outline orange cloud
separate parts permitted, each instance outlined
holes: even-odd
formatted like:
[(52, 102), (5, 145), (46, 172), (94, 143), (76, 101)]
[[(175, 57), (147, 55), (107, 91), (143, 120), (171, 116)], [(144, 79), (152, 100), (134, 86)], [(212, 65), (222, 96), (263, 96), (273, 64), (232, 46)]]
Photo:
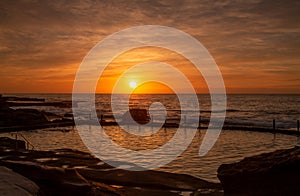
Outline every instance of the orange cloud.
[[(134, 26), (150, 24), (170, 26), (184, 31), (192, 35), (205, 46), (215, 59), (223, 74), (227, 90), (231, 93), (300, 93), (299, 66), (300, 61), (299, 54), (300, 50), (299, 23), (300, 18), (299, 2), (294, 0), (280, 1), (251, 0), (247, 1), (180, 1), (159, 0), (145, 1), (111, 1), (75, 0), (70, 2), (45, 0), (41, 2), (32, 0), (24, 1), (0, 1), (0, 11), (0, 93), (19, 92), (72, 92), (72, 84), (78, 67), (84, 57), (93, 46), (107, 36), (122, 29)], [(201, 79), (188, 72), (191, 80), (198, 92), (207, 92)], [(112, 71), (110, 76), (103, 79), (109, 86), (102, 92), (107, 92), (118, 72)], [(172, 65), (176, 64), (177, 60), (170, 55), (168, 61)], [(133, 60), (139, 58), (137, 53)]]
[[(190, 81), (197, 93), (206, 93), (208, 92), (206, 84), (201, 74), (195, 67), (191, 62), (181, 55), (169, 50), (161, 48), (155, 47), (144, 47), (142, 48), (134, 49), (124, 53), (120, 55), (111, 62), (104, 71), (100, 78), (98, 82), (97, 91), (99, 93), (111, 93), (113, 89), (115, 84), (125, 71), (136, 65), (150, 61), (155, 62), (163, 62), (168, 64), (176, 68), (186, 76)], [(124, 78), (122, 86), (125, 90), (121, 92), (129, 92), (130, 88), (128, 82), (135, 81), (138, 85), (140, 80), (145, 77), (152, 78), (148, 74), (159, 75), (163, 75), (163, 77), (173, 77), (167, 70), (160, 69), (154, 70), (150, 73), (141, 68), (136, 72)], [(171, 93), (170, 89), (164, 87), (165, 85), (160, 84), (156, 83), (141, 85), (136, 92), (141, 93)], [(176, 78), (169, 82), (175, 83), (182, 93), (187, 93), (184, 86), (182, 86), (181, 81), (176, 81)]]

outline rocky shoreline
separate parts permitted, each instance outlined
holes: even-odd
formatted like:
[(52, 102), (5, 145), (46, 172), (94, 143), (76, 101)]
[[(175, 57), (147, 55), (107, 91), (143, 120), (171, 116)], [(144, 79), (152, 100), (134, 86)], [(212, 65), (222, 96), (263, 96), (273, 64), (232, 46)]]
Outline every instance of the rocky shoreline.
[[(70, 149), (60, 149), (49, 151), (41, 151), (27, 150), (24, 141), (3, 137), (0, 140), (0, 195), (6, 193), (10, 195), (44, 195), (87, 195), (91, 196), (98, 195), (122, 195), (126, 196), (137, 195), (153, 196), (160, 195), (172, 196), (181, 195), (188, 195), (192, 196), (201, 195), (258, 195), (298, 195), (300, 188), (298, 184), (300, 180), (300, 147), (276, 151), (246, 158), (236, 163), (221, 165), (218, 170), (218, 174), (221, 184), (209, 182), (189, 175), (157, 171), (129, 171), (115, 168), (105, 163), (88, 153)], [(3, 176), (8, 176), (5, 180)]]
[(139, 171), (141, 172), (128, 171), (114, 168), (91, 155), (91, 154), (70, 149), (61, 149), (50, 151), (40, 151), (26, 150), (25, 146), (25, 142), (19, 140), (17, 145), (19, 149), (15, 150), (16, 140), (8, 138), (0, 138), (0, 165), (9, 169), (26, 178), (38, 187), (40, 195), (95, 195), (180, 195), (184, 194), (193, 195), (223, 195), (221, 184), (209, 182), (186, 174), (176, 174), (158, 171)]
[(67, 107), (71, 107), (71, 103), (57, 102), (47, 102), (43, 99), (19, 97), (2, 97), (0, 94), (0, 132), (4, 132), (26, 130), (30, 130), (46, 128), (54, 127), (58, 127), (73, 126), (75, 121), (69, 118), (65, 118), (49, 112), (36, 110), (37, 109), (11, 109), (12, 106), (44, 106)]
[(295, 195), (299, 195), (300, 191), (299, 181), (300, 183), (300, 147), (296, 146), (295, 148), (279, 150), (269, 153), (265, 153), (251, 157), (247, 157), (236, 163), (221, 165), (218, 169), (218, 177), (222, 184), (226, 196), (227, 195)]
[[(246, 158), (236, 163), (221, 165), (218, 170), (218, 177), (221, 183), (213, 183), (189, 175), (155, 171), (148, 171), (136, 172), (117, 169), (110, 166), (88, 153), (69, 149), (60, 149), (49, 151), (40, 151), (28, 150), (24, 141), (7, 138), (0, 138), (0, 195), (119, 195), (154, 195), (189, 195), (193, 196), (200, 195), (298, 195), (300, 188), (297, 184), (300, 180), (300, 147), (272, 152)], [(70, 103), (56, 102), (47, 103), (44, 99), (9, 97), (0, 96), (0, 132), (5, 131), (31, 130), (52, 127), (74, 126), (72, 115), (58, 116), (52, 113), (33, 109), (12, 109), (11, 106), (35, 106), (70, 107)], [(294, 131), (281, 131), (286, 134), (300, 134)], [(269, 130), (262, 130), (252, 127), (253, 131), (264, 131), (269, 132)], [(109, 127), (111, 122), (100, 121)], [(58, 117), (58, 120), (48, 120), (52, 117)], [(225, 125), (224, 129), (229, 128)]]
[[(59, 127), (74, 126), (73, 113), (65, 113), (64, 115), (60, 116), (50, 112), (35, 110), (37, 109), (13, 109), (10, 107), (39, 106), (48, 106), (60, 108), (67, 108), (71, 109), (72, 105), (71, 101), (52, 102), (48, 102), (42, 98), (18, 97), (10, 97), (0, 95), (0, 132), (8, 132), (26, 130), (31, 130), (55, 127)], [(295, 135), (299, 136), (300, 132), (295, 130), (277, 129), (275, 130), (271, 128), (257, 127), (249, 125), (240, 125), (230, 124), (225, 121), (222, 130), (239, 130), (261, 132), (278, 133), (291, 135)], [(99, 123), (103, 126), (118, 126), (117, 122), (114, 120), (114, 116), (110, 114), (109, 115), (102, 111), (97, 111), (99, 120)], [(149, 111), (141, 109), (132, 109), (130, 112), (134, 119), (142, 125), (150, 120), (146, 113)], [(180, 119), (166, 119), (166, 121), (163, 125), (163, 127), (171, 127), (175, 128), (179, 126)], [(198, 129), (206, 130), (208, 127), (209, 119), (203, 119), (199, 118), (201, 119)], [(86, 124), (92, 123), (88, 120), (85, 120), (81, 123)], [(126, 113), (124, 115), (126, 118)], [(152, 124), (155, 126), (155, 123)]]

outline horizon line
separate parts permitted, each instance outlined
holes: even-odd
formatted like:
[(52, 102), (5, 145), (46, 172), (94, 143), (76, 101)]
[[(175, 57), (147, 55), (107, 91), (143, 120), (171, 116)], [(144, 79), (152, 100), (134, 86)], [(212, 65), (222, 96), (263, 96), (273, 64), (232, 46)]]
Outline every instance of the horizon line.
[[(227, 95), (300, 95), (300, 93), (224, 93)], [(19, 94), (70, 94), (70, 95), (74, 93), (66, 92), (11, 92), (9, 93), (0, 93), (0, 95)], [(132, 93), (132, 95), (176, 95), (176, 93)], [(110, 95), (113, 93), (96, 93), (94, 94), (96, 95)], [(198, 95), (210, 95), (210, 93), (195, 93)], [(117, 95), (128, 95), (128, 93), (114, 93)], [(194, 93), (192, 93), (178, 93), (181, 95), (190, 95)], [(81, 93), (75, 93), (78, 94), (93, 94), (95, 93), (92, 93), (83, 92)], [(223, 93), (213, 93), (217, 95)]]

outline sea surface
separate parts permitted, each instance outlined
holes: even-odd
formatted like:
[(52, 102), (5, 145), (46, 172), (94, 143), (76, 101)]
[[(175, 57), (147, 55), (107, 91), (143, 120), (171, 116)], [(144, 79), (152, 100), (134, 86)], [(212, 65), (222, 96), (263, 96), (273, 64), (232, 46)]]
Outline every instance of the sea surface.
[[(206, 130), (198, 130), (192, 142), (184, 152), (172, 162), (156, 170), (188, 174), (208, 180), (217, 182), (217, 168), (224, 163), (230, 163), (238, 161), (245, 157), (272, 151), (279, 149), (289, 148), (300, 144), (298, 137), (290, 135), (245, 131), (242, 126), (272, 128), (272, 120), (276, 119), (276, 128), (291, 130), (297, 131), (297, 120), (300, 119), (300, 95), (227, 95), (227, 107), (225, 124), (239, 126), (241, 126), (241, 130), (223, 130), (213, 148), (204, 157), (199, 157), (198, 152)], [(89, 151), (81, 139), (75, 127), (65, 127), (21, 132), (34, 146), (37, 150), (48, 150), (60, 148), (71, 148), (85, 151)], [(177, 128), (167, 128), (159, 131), (151, 137), (148, 136), (143, 139), (137, 139), (131, 135), (126, 133), (117, 126), (105, 127), (105, 132), (120, 146), (134, 150), (146, 150), (153, 149), (168, 142), (176, 132)], [(193, 111), (196, 107), (187, 105), (181, 106), (176, 95), (132, 95), (129, 103), (129, 107), (134, 108), (143, 108), (148, 109), (152, 102), (160, 102), (166, 107), (168, 118), (180, 118), (182, 108)], [(96, 95), (95, 103), (98, 114), (103, 114), (109, 118), (119, 118), (126, 112), (122, 110), (112, 113), (110, 109), (110, 95)], [(45, 98), (47, 102), (58, 101), (72, 101), (72, 94), (16, 94), (15, 96), (22, 97)], [(208, 121), (211, 113), (210, 95), (198, 95), (200, 109), (201, 120)], [(33, 108), (47, 111), (62, 115), (73, 112), (71, 108), (61, 108), (41, 106), (21, 107), (24, 108)], [(159, 108), (152, 108), (154, 115), (166, 114)], [(126, 104), (125, 96), (119, 95), (119, 104)], [(115, 152), (111, 152), (117, 156), (126, 158), (126, 154)], [(0, 136), (13, 136), (12, 133), (1, 133)], [(188, 128), (181, 138), (189, 134)], [(159, 158), (164, 159), (163, 154)], [(185, 95), (188, 99), (190, 95)]]

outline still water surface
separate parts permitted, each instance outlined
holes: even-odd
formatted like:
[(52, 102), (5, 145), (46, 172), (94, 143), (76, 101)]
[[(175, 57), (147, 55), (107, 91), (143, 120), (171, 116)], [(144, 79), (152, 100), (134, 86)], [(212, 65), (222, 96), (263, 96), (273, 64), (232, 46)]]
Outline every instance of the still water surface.
[[(175, 160), (158, 170), (188, 174), (205, 179), (213, 181), (218, 181), (217, 176), (217, 168), (223, 163), (230, 163), (241, 160), (245, 157), (272, 151), (279, 149), (289, 148), (300, 144), (298, 137), (288, 135), (276, 134), (276, 138), (272, 133), (266, 133), (243, 131), (233, 131), (229, 130), (223, 131), (212, 149), (203, 157), (198, 156), (199, 147), (205, 134), (205, 130), (200, 131), (196, 135), (187, 150)], [(300, 95), (227, 95), (227, 107), (225, 124), (258, 127), (272, 128), (272, 120), (276, 118), (276, 128), (296, 130), (296, 122), (300, 117)], [(21, 132), (34, 146), (36, 150), (48, 150), (62, 148), (70, 148), (85, 151), (89, 151), (83, 143), (77, 131), (71, 127), (66, 128), (61, 128), (49, 129)], [(170, 128), (156, 132), (153, 136), (140, 137), (136, 137), (127, 133), (116, 126), (111, 126), (106, 128), (106, 132), (114, 142), (121, 146), (134, 150), (150, 150), (158, 147), (169, 141), (177, 130), (174, 128)], [(132, 95), (130, 99), (130, 107), (147, 108), (154, 102), (160, 102), (166, 107), (169, 117), (180, 117), (180, 112), (183, 108), (179, 103), (176, 95)], [(72, 101), (72, 94), (18, 94), (12, 96), (43, 98), (48, 102)], [(97, 113), (108, 115), (111, 113), (110, 108), (110, 95), (97, 94), (95, 100)], [(200, 109), (201, 119), (205, 120), (209, 120), (211, 111), (209, 95), (198, 95)], [(60, 108), (48, 106), (31, 106), (30, 108), (52, 112), (62, 116), (66, 113), (72, 112), (72, 108)], [(119, 152), (110, 152), (116, 156), (126, 158), (126, 154)], [(114, 114), (116, 118), (121, 117), (125, 111), (120, 110)], [(123, 104), (128, 103), (120, 96), (118, 104)], [(194, 110), (198, 108), (187, 105), (186, 110)], [(181, 138), (187, 137), (185, 136), (190, 133), (187, 129), (186, 133), (182, 133)], [(0, 136), (11, 136), (11, 133), (1, 133)], [(194, 124), (198, 125), (198, 116), (196, 116)], [(160, 109), (156, 109), (155, 113), (161, 113)], [(64, 132), (64, 130), (73, 130), (69, 132)], [(164, 155), (161, 155), (160, 159), (164, 159)], [(187, 99), (189, 99), (189, 95), (185, 95)]]
[[(230, 163), (238, 161), (245, 157), (259, 154), (265, 152), (270, 152), (279, 149), (289, 148), (300, 144), (298, 136), (294, 136), (279, 134), (274, 135), (270, 133), (265, 133), (245, 131), (231, 131), (229, 130), (223, 131), (212, 149), (203, 157), (199, 157), (198, 154), (199, 147), (205, 134), (205, 130), (202, 130), (196, 134), (193, 141), (186, 151), (175, 160), (163, 167), (158, 169), (159, 170), (177, 173), (183, 173), (192, 175), (204, 179), (217, 182), (217, 168), (224, 163)], [(31, 131), (21, 132), (34, 146), (36, 150), (49, 150), (61, 148), (70, 148), (84, 151), (88, 151), (88, 150), (83, 143), (77, 131), (71, 127), (66, 128), (55, 129), (48, 129)], [(162, 130), (155, 134), (150, 138), (145, 137), (144, 140), (137, 139), (129, 135), (117, 127), (106, 127), (106, 133), (111, 136), (113, 141), (122, 146), (134, 150), (141, 150), (152, 149), (165, 143), (172, 137), (176, 130), (173, 128)], [(111, 152), (119, 157), (126, 156), (126, 154), (115, 152)], [(0, 136), (12, 136), (12, 133), (1, 133)], [(69, 132), (63, 132), (63, 130), (69, 130), (73, 130)], [(159, 158), (164, 159), (163, 155)]]

